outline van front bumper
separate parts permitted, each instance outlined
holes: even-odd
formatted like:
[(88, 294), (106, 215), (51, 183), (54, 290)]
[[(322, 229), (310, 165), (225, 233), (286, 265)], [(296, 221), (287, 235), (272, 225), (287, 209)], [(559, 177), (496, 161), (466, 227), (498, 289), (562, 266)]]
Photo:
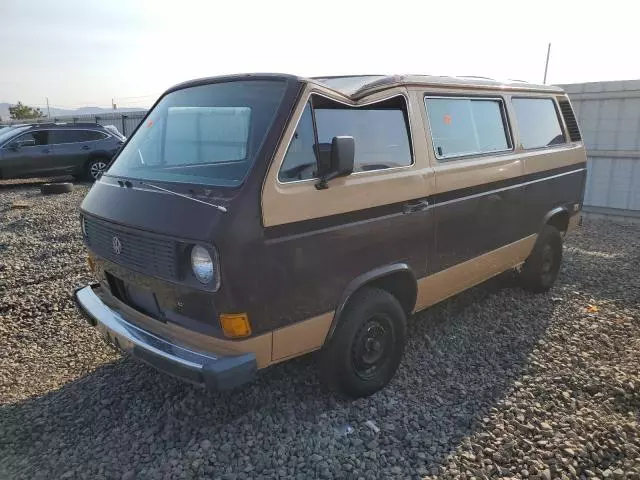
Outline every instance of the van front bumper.
[(163, 372), (191, 383), (204, 386), (212, 390), (224, 390), (236, 387), (253, 379), (257, 370), (256, 356), (252, 352), (235, 356), (221, 356), (211, 353), (197, 352), (172, 343), (130, 323), (118, 312), (106, 305), (95, 292), (102, 287), (96, 284), (78, 289), (74, 292), (74, 298), (79, 308), (91, 325), (97, 328), (108, 343), (120, 350), (150, 365)]

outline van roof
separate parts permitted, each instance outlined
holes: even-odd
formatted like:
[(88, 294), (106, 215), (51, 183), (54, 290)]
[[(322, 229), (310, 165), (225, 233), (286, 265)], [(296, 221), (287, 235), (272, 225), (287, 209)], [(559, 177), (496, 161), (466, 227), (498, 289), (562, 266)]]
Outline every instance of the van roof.
[(302, 77), (289, 74), (275, 73), (245, 73), (197, 79), (181, 83), (168, 89), (166, 93), (184, 88), (219, 82), (248, 79), (272, 80), (276, 79), (315, 83), (331, 89), (342, 95), (356, 100), (375, 92), (391, 88), (400, 85), (415, 85), (437, 87), (481, 88), (485, 89), (532, 92), (564, 93), (563, 89), (557, 86), (534, 84), (519, 80), (511, 80), (501, 81), (485, 77), (473, 76), (404, 75), (391, 75), (373, 74), (334, 76)]
[(399, 85), (418, 85), (442, 87), (454, 87), (471, 88), (476, 87), (500, 90), (533, 91), (543, 92), (564, 93), (561, 88), (556, 86), (535, 84), (520, 80), (513, 80), (501, 81), (485, 77), (473, 76), (454, 76), (418, 75), (354, 75), (352, 76), (340, 76), (312, 77), (307, 80), (320, 83), (353, 98), (359, 98), (374, 92), (390, 88)]

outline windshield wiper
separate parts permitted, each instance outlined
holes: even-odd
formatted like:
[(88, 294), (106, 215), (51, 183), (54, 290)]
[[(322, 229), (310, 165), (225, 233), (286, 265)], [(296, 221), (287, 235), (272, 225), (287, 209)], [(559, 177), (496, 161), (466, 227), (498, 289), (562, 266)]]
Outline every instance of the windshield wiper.
[(158, 190), (188, 199), (189, 200), (207, 205), (215, 208), (222, 212), (226, 213), (228, 210), (226, 207), (214, 204), (209, 203), (174, 191), (166, 189), (162, 187), (142, 181), (140, 181), (141, 184)]

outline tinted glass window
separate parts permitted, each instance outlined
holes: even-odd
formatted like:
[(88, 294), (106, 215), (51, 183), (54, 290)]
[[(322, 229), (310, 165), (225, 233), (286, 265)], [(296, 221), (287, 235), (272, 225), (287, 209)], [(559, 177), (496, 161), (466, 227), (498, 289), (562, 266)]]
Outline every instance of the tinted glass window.
[(253, 164), (253, 160), (265, 137), (282, 100), (286, 85), (282, 80), (255, 80), (211, 84), (176, 90), (163, 97), (119, 154), (107, 174), (150, 180), (232, 186), (239, 184)]
[(80, 131), (82, 141), (92, 141), (101, 140), (107, 137), (107, 135), (101, 132), (90, 130)]
[(44, 130), (39, 130), (37, 131), (29, 132), (22, 135), (15, 139), (15, 141), (20, 142), (34, 140), (37, 146), (50, 144), (49, 137), (50, 137), (49, 133), (51, 132)]
[(412, 165), (412, 161), (409, 134), (403, 110), (395, 108), (383, 108), (379, 109), (366, 107), (368, 108), (314, 108), (319, 143), (330, 145), (334, 136), (353, 136), (355, 143), (355, 151), (354, 172), (375, 170)]
[(509, 138), (505, 127), (502, 102), (497, 100), (458, 98), (426, 98), (425, 100), (434, 149), (438, 158), (444, 159), (452, 157), (505, 151), (511, 148)]
[(6, 142), (8, 143), (16, 139), (18, 134), (29, 129), (31, 127), (25, 126), (21, 127), (8, 127), (0, 132), (0, 145), (2, 145)]
[(552, 99), (536, 99), (514, 98), (512, 100), (514, 107), (521, 141), (524, 149), (529, 149), (550, 146), (565, 143), (565, 138), (560, 125), (556, 109)]
[(314, 132), (313, 128), (311, 108), (308, 103), (304, 110), (289, 146), (278, 176), (279, 180), (283, 182), (309, 179), (317, 176), (317, 169)]
[(79, 130), (53, 130), (51, 133), (51, 143), (58, 144), (75, 143), (84, 141), (84, 132)]

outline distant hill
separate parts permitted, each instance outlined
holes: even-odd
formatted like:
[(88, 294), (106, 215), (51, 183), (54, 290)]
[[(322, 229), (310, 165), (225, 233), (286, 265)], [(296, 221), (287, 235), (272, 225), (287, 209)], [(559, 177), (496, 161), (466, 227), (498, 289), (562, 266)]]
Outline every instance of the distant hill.
[[(77, 109), (72, 110), (53, 108), (50, 109), (50, 113), (52, 117), (57, 116), (78, 115), (99, 114), (119, 112), (130, 112), (144, 110), (144, 108), (121, 108), (114, 110), (109, 108), (95, 107), (82, 107)], [(14, 104), (6, 103), (0, 103), (0, 118), (3, 121), (8, 121), (10, 116), (9, 111), (9, 107)], [(46, 110), (41, 109), (45, 113), (46, 115)]]

